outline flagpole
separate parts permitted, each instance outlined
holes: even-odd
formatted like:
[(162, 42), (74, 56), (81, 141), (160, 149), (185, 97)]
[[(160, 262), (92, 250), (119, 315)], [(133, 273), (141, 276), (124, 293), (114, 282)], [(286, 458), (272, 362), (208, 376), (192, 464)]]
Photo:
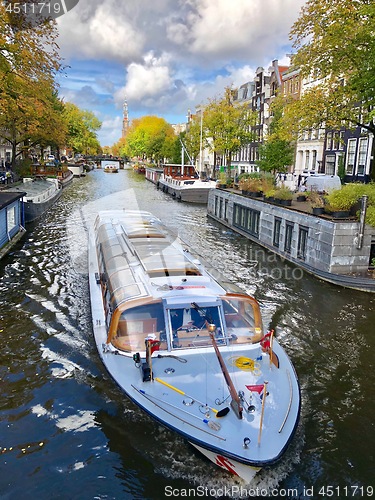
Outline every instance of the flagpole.
[(265, 402), (267, 394), (267, 386), (268, 382), (266, 380), (264, 383), (263, 390), (262, 407), (261, 411), (260, 426), (258, 438), (258, 446), (260, 446), (262, 432), (263, 420), (264, 416)]
[(270, 343), (269, 359), (270, 365), (271, 367), (273, 360), (273, 344), (274, 330), (271, 330)]

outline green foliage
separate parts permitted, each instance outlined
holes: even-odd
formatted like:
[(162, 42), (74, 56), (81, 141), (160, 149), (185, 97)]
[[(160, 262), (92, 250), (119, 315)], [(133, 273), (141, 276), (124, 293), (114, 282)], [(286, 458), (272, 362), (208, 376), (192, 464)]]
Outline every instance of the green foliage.
[(247, 104), (234, 105), (233, 101), (231, 88), (226, 87), (224, 96), (217, 99), (211, 100), (205, 109), (204, 114), (203, 124), (205, 132), (205, 136), (210, 138), (209, 147), (215, 152), (225, 157), (227, 166), (231, 165), (231, 159), (233, 154), (239, 151), (242, 147), (250, 142), (255, 137), (250, 127), (256, 123), (256, 114), (248, 108)]
[(339, 157), (338, 164), (337, 174), (340, 179), (342, 184), (344, 183), (345, 176), (346, 174), (344, 160), (344, 156), (342, 155)]
[(288, 141), (270, 137), (266, 142), (259, 147), (259, 159), (256, 163), (257, 167), (262, 171), (275, 173), (279, 172), (284, 173), (288, 171), (288, 167), (293, 164), (294, 158), (294, 146)]
[(78, 108), (75, 104), (67, 102), (64, 107), (64, 111), (62, 116), (67, 128), (67, 134), (66, 145), (76, 153), (91, 154), (95, 154), (99, 152), (101, 148), (96, 135), (96, 131), (100, 129), (101, 123), (98, 119), (92, 112)]
[[(370, 225), (371, 226), (375, 227), (375, 205), (372, 205), (367, 208), (366, 217), (366, 223)], [(374, 265), (373, 263), (372, 265)]]
[(275, 190), (274, 196), (276, 199), (285, 200), (292, 200), (293, 198), (293, 193), (288, 188), (284, 187), (280, 187)]
[(353, 204), (353, 200), (343, 188), (339, 190), (335, 190), (330, 193), (326, 196), (327, 206), (327, 210), (332, 212), (339, 211), (345, 211), (350, 210)]
[(17, 155), (21, 154), (22, 150), (19, 146), (25, 143), (29, 147), (33, 146), (45, 131), (49, 131), (51, 138), (57, 142), (61, 137), (59, 129), (56, 125), (55, 101), (56, 89), (55, 75), (60, 70), (60, 59), (56, 42), (57, 32), (56, 23), (50, 20), (36, 26), (31, 26), (22, 9), (18, 13), (7, 11), (8, 2), (1, 2), (0, 8), (0, 135), (12, 148), (12, 155), (13, 167)]
[(125, 139), (125, 144), (124, 153), (131, 157), (136, 156), (149, 159), (158, 162), (166, 157), (172, 156), (176, 138), (172, 126), (162, 118), (155, 116), (145, 116), (141, 118), (133, 120), (132, 124), (127, 133)]
[[(375, 2), (367, 0), (308, 0), (302, 9), (299, 18), (293, 26), (290, 34), (296, 54), (292, 58), (293, 65), (301, 70), (301, 77), (310, 78), (318, 84), (305, 91), (300, 99), (287, 107), (291, 125), (295, 124), (301, 130), (318, 127), (323, 124), (330, 129), (340, 129), (343, 123), (350, 128), (359, 125), (374, 133), (373, 111), (375, 104), (375, 43), (374, 35)], [(358, 112), (358, 103), (361, 103), (361, 113)]]

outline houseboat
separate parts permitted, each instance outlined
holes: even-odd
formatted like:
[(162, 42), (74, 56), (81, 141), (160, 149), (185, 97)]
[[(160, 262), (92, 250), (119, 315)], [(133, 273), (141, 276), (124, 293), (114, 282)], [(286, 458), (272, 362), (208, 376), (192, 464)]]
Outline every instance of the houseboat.
[(146, 166), (145, 171), (145, 178), (154, 184), (157, 185), (163, 172), (163, 168)]
[(0, 259), (9, 252), (11, 248), (22, 236), (25, 232), (23, 218), (22, 203), (21, 199), (26, 194), (25, 192), (15, 193), (0, 191)]
[(23, 184), (6, 189), (7, 192), (19, 193), (23, 193), (22, 199), (25, 222), (31, 222), (40, 216), (55, 203), (62, 193), (62, 189), (57, 179), (55, 178), (46, 178), (37, 179), (33, 178), (23, 178)]
[(375, 293), (375, 278), (367, 273), (375, 254), (375, 228), (365, 224), (363, 215), (358, 221), (356, 217), (339, 219), (326, 215), (318, 215), (298, 209), (298, 205), (287, 208), (261, 199), (244, 196), (230, 190), (216, 189), (209, 197), (207, 209), (208, 216), (274, 253), (305, 271), (325, 281), (341, 286), (367, 292)]
[(176, 235), (169, 232), (158, 219), (148, 212), (114, 210), (99, 212), (89, 236), (89, 277), (93, 330), (98, 352), (107, 370), (126, 395), (137, 405), (159, 423), (177, 433), (218, 466), (250, 483), (257, 471), (278, 461), (286, 450), (296, 430), (300, 411), (300, 392), (296, 373), (288, 356), (271, 332), (264, 330), (258, 302), (235, 286), (214, 277), (215, 270), (206, 267)]
[(35, 178), (54, 178), (58, 180), (59, 185), (63, 188), (67, 187), (73, 180), (73, 175), (72, 171), (68, 168), (66, 164), (62, 164), (61, 166), (56, 166), (53, 164), (33, 164), (31, 168), (32, 170), (32, 176)]
[(195, 166), (191, 165), (186, 165), (171, 164), (163, 166), (163, 171), (156, 186), (160, 189), (169, 194), (177, 200), (180, 201), (195, 203), (207, 204), (209, 192), (216, 187), (216, 182), (211, 180), (198, 178), (199, 176), (196, 171)]

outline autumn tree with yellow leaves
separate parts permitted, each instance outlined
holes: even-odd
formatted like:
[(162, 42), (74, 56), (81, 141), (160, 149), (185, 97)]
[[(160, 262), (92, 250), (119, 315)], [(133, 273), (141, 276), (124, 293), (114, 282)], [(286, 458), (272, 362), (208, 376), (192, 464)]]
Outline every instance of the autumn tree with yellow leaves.
[(119, 149), (122, 156), (137, 157), (154, 161), (159, 162), (171, 156), (174, 143), (176, 139), (172, 126), (167, 123), (165, 119), (155, 116), (146, 116), (133, 120), (128, 130), (125, 139), (125, 146)]
[(47, 140), (46, 131), (48, 131), (48, 140), (59, 145), (64, 142), (64, 125), (60, 126), (60, 115), (61, 109), (56, 88), (55, 77), (60, 68), (60, 59), (56, 42), (57, 34), (55, 21), (47, 20), (38, 25), (32, 24), (22, 12), (16, 14), (6, 9), (7, 4), (3, 2), (0, 6), (0, 137), (9, 143), (12, 148), (12, 161), (15, 162), (16, 157), (22, 153), (21, 144), (26, 149), (38, 143)]

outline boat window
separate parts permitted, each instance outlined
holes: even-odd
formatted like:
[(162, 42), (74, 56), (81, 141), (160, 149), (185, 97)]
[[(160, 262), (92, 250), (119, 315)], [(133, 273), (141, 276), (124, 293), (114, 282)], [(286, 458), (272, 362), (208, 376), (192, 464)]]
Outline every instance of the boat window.
[(223, 297), (223, 304), (224, 316), (227, 329), (227, 334), (233, 343), (254, 343), (259, 341), (262, 337), (262, 328), (258, 303), (248, 297), (240, 295), (227, 296)]
[(169, 320), (172, 333), (172, 347), (176, 348), (205, 347), (212, 346), (212, 342), (207, 327), (207, 318), (212, 323), (216, 325), (215, 338), (219, 346), (225, 343), (222, 330), (218, 306), (214, 307), (202, 307), (199, 311), (193, 308), (177, 308), (169, 309)]
[(157, 302), (150, 304), (131, 308), (124, 311), (121, 315), (118, 324), (117, 333), (112, 339), (112, 344), (117, 348), (124, 351), (131, 352), (145, 351), (145, 339), (149, 336), (160, 342), (159, 349), (167, 349), (163, 306), (161, 302)]

